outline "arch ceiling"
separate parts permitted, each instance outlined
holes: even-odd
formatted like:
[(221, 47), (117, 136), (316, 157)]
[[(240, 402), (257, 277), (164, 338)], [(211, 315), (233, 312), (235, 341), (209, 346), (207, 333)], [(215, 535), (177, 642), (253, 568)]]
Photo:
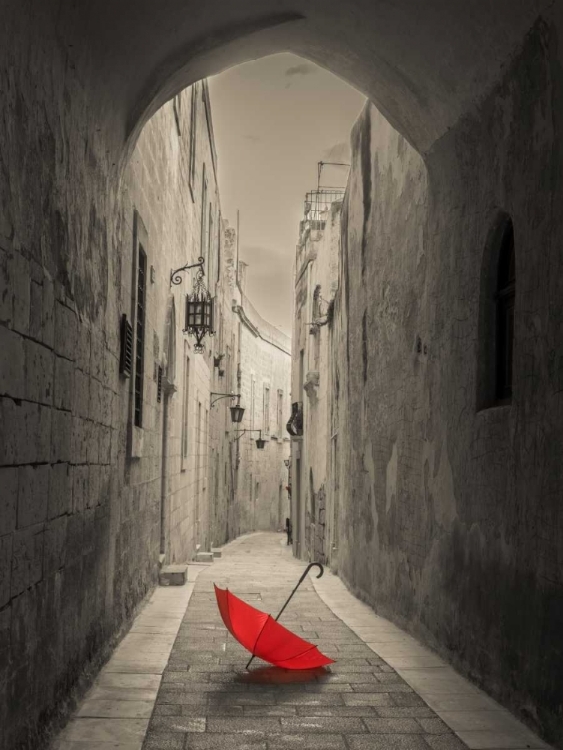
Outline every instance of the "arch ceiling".
[(418, 150), (424, 152), (488, 91), (499, 77), (539, 15), (553, 5), (552, 0), (330, 0), (122, 0), (92, 0), (87, 4), (75, 2), (72, 10), (62, 2), (60, 13), (72, 13), (59, 21), (68, 42), (73, 34), (82, 39), (73, 44), (73, 54), (82, 55), (96, 84), (102, 86), (107, 108), (121, 116), (125, 137), (133, 138), (148, 118), (174, 93), (202, 77), (213, 74), (240, 62), (281, 51), (289, 51), (309, 59), (335, 73), (365, 93)]

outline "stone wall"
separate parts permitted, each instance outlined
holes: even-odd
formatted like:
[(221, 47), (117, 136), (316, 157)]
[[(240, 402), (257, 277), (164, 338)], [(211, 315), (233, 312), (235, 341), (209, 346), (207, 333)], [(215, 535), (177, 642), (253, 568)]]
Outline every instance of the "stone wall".
[(332, 408), (334, 400), (332, 334), (334, 302), (338, 288), (339, 274), (342, 203), (333, 192), (324, 192), (320, 197), (328, 206), (314, 221), (307, 217), (302, 221), (296, 255), (295, 288), (295, 313), (292, 343), (292, 402), (303, 403), (303, 435), (292, 438), (292, 507), (293, 545), (295, 554), (323, 563), (331, 563), (337, 558), (336, 529), (333, 521), (336, 505), (335, 481), (333, 456), (338, 439)]
[[(289, 505), (287, 491), (288, 471), (284, 463), (289, 457), (289, 441), (285, 426), (290, 413), (290, 377), (291, 363), (289, 338), (262, 318), (243, 293), (240, 293), (237, 309), (239, 321), (240, 363), (238, 390), (241, 394), (241, 403), (245, 408), (244, 419), (239, 428), (254, 431), (243, 435), (236, 443), (237, 457), (237, 534), (253, 530), (276, 530), (284, 527)], [(267, 443), (262, 451), (258, 449), (255, 442), (260, 436)], [(269, 417), (265, 413), (269, 390)]]
[[(2, 130), (0, 241), (0, 484), (2, 491), (0, 516), (0, 743), (3, 748), (39, 746), (42, 729), (54, 716), (89, 663), (98, 663), (111, 639), (129, 622), (139, 603), (157, 582), (159, 560), (183, 562), (192, 558), (198, 544), (207, 549), (211, 542), (210, 494), (215, 475), (210, 460), (209, 412), (214, 353), (220, 339), (202, 355), (195, 354), (190, 340), (182, 335), (185, 291), (190, 290), (194, 271), (187, 273), (181, 286), (170, 285), (170, 270), (195, 261), (200, 253), (203, 164), (207, 179), (206, 220), (211, 202), (213, 233), (203, 237), (209, 286), (220, 298), (218, 314), (232, 318), (230, 295), (223, 295), (219, 264), (222, 224), (217, 190), (212, 125), (205, 108), (203, 84), (198, 85), (197, 132), (192, 192), (189, 173), (190, 91), (166, 105), (145, 127), (117, 189), (98, 143), (72, 128), (64, 141), (55, 136), (56, 125), (40, 118), (37, 100), (28, 105), (25, 88), (13, 77), (24, 71), (1, 70), (9, 127)], [(135, 328), (139, 240), (147, 255), (142, 429), (133, 425), (133, 379), (120, 376), (120, 320), (124, 312)], [(78, 118), (80, 95), (73, 78), (53, 74), (53, 89), (42, 93), (60, 105), (60, 118)], [(183, 407), (186, 358), (191, 362), (185, 421)], [(228, 493), (223, 485), (214, 501), (218, 509), (226, 505)], [(183, 421), (187, 423), (187, 448), (182, 455)], [(158, 399), (159, 366), (164, 390)], [(223, 433), (212, 450), (228, 441)]]
[[(404, 625), (449, 658), (469, 676), (541, 730), (545, 737), (562, 747), (563, 513), (561, 504), (563, 432), (561, 428), (563, 346), (561, 305), (563, 225), (558, 207), (563, 199), (563, 74), (555, 36), (551, 28), (538, 23), (501, 82), (472, 114), (465, 117), (422, 159), (371, 105), (366, 107), (353, 132), (353, 163), (343, 218), (342, 268), (333, 329), (334, 370), (339, 375), (339, 456), (336, 468), (340, 478), (339, 571), (351, 588), (383, 614)], [(514, 224), (516, 256), (516, 303), (514, 345), (514, 391), (511, 404), (482, 408), (478, 400), (479, 317), (484, 300), (481, 279), (493, 262), (489, 238), (501, 211), (509, 214)]]

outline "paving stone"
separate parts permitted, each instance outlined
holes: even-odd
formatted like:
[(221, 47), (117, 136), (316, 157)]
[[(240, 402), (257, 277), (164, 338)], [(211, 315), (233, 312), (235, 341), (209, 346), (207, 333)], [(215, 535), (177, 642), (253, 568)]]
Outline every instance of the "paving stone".
[(352, 693), (348, 694), (344, 694), (342, 697), (344, 704), (350, 706), (360, 706), (364, 705), (379, 706), (390, 706), (394, 705), (392, 697), (386, 693)]
[(246, 735), (258, 733), (264, 735), (267, 733), (276, 733), (281, 731), (281, 727), (280, 720), (276, 718), (257, 718), (251, 717), (222, 719), (213, 717), (209, 719), (207, 728), (209, 732), (236, 733), (242, 732)]
[(432, 750), (467, 750), (467, 746), (455, 734), (451, 733), (446, 735), (426, 735), (425, 740)]
[(429, 718), (417, 718), (418, 722), (426, 733), (440, 735), (452, 733), (450, 729), (441, 719), (435, 717)]
[(185, 750), (267, 750), (267, 746), (263, 735), (250, 737), (237, 734), (192, 734), (186, 737)]
[(316, 734), (283, 734), (268, 738), (268, 750), (287, 750), (290, 748), (296, 748), (299, 750), (346, 750), (346, 745), (343, 736), (335, 734)]
[(183, 750), (185, 745), (185, 735), (176, 733), (156, 732), (150, 730), (145, 739), (143, 746), (143, 750)]
[[(444, 729), (441, 721), (410, 686), (322, 603), (309, 580), (305, 581), (283, 620), (285, 626), (318, 644), (322, 651), (332, 653), (337, 660), (328, 670), (297, 672), (278, 670), (256, 658), (250, 671), (244, 670), (249, 653), (227, 633), (219, 616), (212, 585), (226, 586), (265, 612), (278, 612), (302, 570), (302, 564), (292, 559), (286, 550), (284, 559), (271, 549), (255, 563), (266, 535), (254, 538), (253, 546), (236, 542), (224, 549), (224, 555), (199, 576), (188, 608), (180, 626), (168, 663), (163, 668), (162, 679), (143, 750), (189, 749), (200, 750), (281, 750), (294, 747), (300, 750), (361, 750), (368, 748), (391, 750), (450, 750), (429, 743), (445, 737), (457, 739), (446, 726), (446, 734), (433, 734)], [(147, 644), (146, 663), (156, 664), (150, 633), (138, 636), (137, 648)], [(113, 659), (114, 664), (129, 665), (131, 661)], [(133, 648), (130, 659), (139, 658)], [(363, 607), (358, 621), (365, 617)]]
[(424, 731), (420, 724), (414, 718), (366, 718), (365, 722), (370, 732), (379, 734), (388, 733), (392, 733), (397, 734), (401, 733), (410, 734), (420, 734)]
[(371, 734), (368, 736), (350, 736), (348, 739), (350, 750), (428, 750), (428, 746), (421, 735), (411, 734), (385, 734), (377, 735)]
[(398, 718), (411, 717), (415, 718), (424, 717), (435, 717), (434, 713), (428, 706), (413, 706), (409, 707), (378, 707), (374, 709), (377, 715), (383, 718)]
[(366, 731), (361, 719), (356, 718), (324, 717), (315, 716), (284, 718), (280, 719), (283, 731), (311, 732), (316, 733), (329, 732), (350, 733), (360, 733)]
[(151, 729), (168, 733), (179, 732), (183, 733), (194, 732), (204, 732), (206, 728), (206, 718), (202, 717), (172, 716), (157, 716), (155, 715), (151, 722)]

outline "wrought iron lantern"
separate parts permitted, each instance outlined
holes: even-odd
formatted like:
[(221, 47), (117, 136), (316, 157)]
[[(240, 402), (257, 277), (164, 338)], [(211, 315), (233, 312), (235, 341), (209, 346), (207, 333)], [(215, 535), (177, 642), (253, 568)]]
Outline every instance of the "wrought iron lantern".
[(238, 403), (234, 406), (229, 407), (231, 414), (231, 419), (232, 423), (241, 423), (242, 421), (245, 409)]
[(194, 351), (201, 354), (204, 350), (203, 339), (207, 334), (211, 338), (214, 334), (214, 300), (204, 282), (204, 257), (198, 257), (198, 263), (185, 266), (171, 273), (171, 283), (176, 285), (182, 283), (182, 278), (178, 273), (194, 268), (199, 268), (194, 278), (192, 293), (186, 296), (185, 326), (183, 331), (191, 336), (195, 336), (196, 342), (194, 346)]
[(211, 392), (212, 399), (211, 404), (211, 409), (218, 400), (225, 398), (237, 399), (236, 405), (229, 407), (231, 414), (231, 423), (239, 423), (242, 421), (245, 409), (240, 406), (240, 394), (229, 393)]
[(243, 434), (248, 433), (252, 433), (259, 432), (259, 438), (255, 440), (257, 450), (262, 450), (265, 448), (266, 442), (262, 437), (262, 430), (254, 429), (245, 429), (237, 431), (239, 433), (235, 440), (236, 441), (240, 440)]

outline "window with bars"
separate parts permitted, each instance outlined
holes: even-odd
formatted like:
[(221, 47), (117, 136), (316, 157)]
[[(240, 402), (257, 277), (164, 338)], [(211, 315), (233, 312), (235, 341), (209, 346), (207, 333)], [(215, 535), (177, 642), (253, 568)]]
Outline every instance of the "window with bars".
[(126, 314), (123, 314), (121, 319), (120, 336), (120, 372), (124, 377), (129, 378), (131, 374), (133, 362), (133, 329), (127, 318)]
[(140, 243), (138, 249), (137, 292), (136, 319), (136, 341), (135, 364), (134, 401), (134, 422), (137, 427), (142, 427), (143, 415), (144, 358), (145, 336), (146, 281), (147, 261), (145, 251)]

